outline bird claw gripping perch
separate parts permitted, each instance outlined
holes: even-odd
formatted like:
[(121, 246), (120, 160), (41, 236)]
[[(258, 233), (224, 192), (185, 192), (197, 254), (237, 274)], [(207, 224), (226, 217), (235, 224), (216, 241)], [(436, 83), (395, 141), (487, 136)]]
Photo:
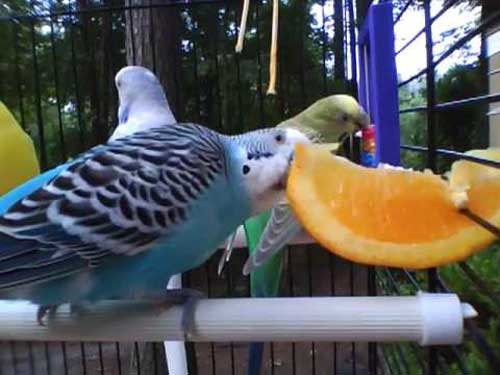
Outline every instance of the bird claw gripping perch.
[(183, 341), (189, 341), (193, 335), (194, 325), (194, 319), (196, 307), (199, 300), (206, 297), (203, 293), (197, 290), (186, 288), (179, 289), (168, 289), (166, 292), (159, 296), (153, 296), (156, 305), (161, 308), (169, 308), (175, 305), (182, 305), (181, 324), (181, 328), (184, 339)]
[(45, 326), (44, 319), (47, 314), (51, 314), (55, 313), (59, 305), (55, 305), (51, 304), (52, 305), (40, 305), (38, 308), (36, 317), (37, 321), (40, 326)]

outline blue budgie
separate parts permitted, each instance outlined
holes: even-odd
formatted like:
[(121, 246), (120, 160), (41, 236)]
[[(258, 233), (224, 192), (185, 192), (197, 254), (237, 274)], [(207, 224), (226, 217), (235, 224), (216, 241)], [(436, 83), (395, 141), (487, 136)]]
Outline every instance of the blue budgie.
[[(176, 122), (165, 96), (163, 89), (155, 75), (147, 69), (139, 66), (129, 66), (122, 69), (114, 76), (119, 98), (119, 105), (118, 112), (119, 122), (109, 140), (111, 140), (131, 134), (136, 131), (149, 129), (161, 125), (168, 125)], [(21, 199), (58, 175), (73, 162), (69, 162), (47, 171), (23, 184), (0, 198), (0, 214), (4, 213), (8, 208)], [(136, 95), (137, 91), (143, 95)]]
[(268, 209), (283, 197), (287, 175), (295, 143), (308, 140), (294, 129), (264, 129), (230, 138), (196, 124), (173, 124), (135, 133), (96, 147), (79, 157), (47, 184), (20, 200), (0, 217), (0, 298), (26, 299), (40, 305), (38, 317), (40, 323), (49, 307), (68, 302), (74, 304), (105, 299), (141, 299), (167, 302), (169, 297), (165, 287), (171, 275), (184, 272), (201, 264), (213, 254), (219, 244), (247, 218)]

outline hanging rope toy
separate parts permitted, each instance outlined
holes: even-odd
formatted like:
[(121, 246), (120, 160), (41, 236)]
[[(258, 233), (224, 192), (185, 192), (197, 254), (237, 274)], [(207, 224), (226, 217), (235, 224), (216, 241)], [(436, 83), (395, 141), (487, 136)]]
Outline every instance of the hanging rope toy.
[[(277, 63), (278, 35), (279, 9), (279, 0), (273, 0), (272, 28), (271, 43), (269, 72), (270, 76), (269, 81), (269, 85), (266, 93), (269, 95), (276, 95), (276, 85)], [(244, 38), (248, 16), (249, 4), (249, 0), (244, 0), (239, 32), (237, 42), (235, 48), (235, 53), (241, 53), (243, 48)]]

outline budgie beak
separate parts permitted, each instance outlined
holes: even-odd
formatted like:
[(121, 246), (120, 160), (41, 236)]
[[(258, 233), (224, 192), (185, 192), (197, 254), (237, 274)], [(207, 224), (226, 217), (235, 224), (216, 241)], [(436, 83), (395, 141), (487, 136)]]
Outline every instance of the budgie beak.
[(358, 130), (362, 130), (366, 128), (368, 128), (371, 123), (369, 115), (366, 112), (362, 111), (356, 122), (356, 124), (358, 128)]

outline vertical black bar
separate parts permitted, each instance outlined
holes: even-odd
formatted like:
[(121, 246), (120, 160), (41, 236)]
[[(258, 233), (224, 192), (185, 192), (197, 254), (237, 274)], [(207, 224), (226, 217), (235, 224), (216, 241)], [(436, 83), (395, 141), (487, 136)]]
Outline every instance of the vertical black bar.
[(85, 375), (87, 374), (86, 355), (85, 345), (82, 341), (80, 344), (81, 363), (82, 367), (82, 371), (83, 375)]
[[(349, 274), (350, 294), (352, 296), (354, 296), (354, 265), (351, 261), (349, 264)], [(356, 346), (354, 342), (352, 342), (351, 347), (352, 370), (352, 375), (356, 375)], [(352, 151), (352, 144), (350, 148)]]
[[(44, 127), (42, 111), (41, 96), (38, 61), (36, 49), (35, 18), (32, 18), (30, 24), (31, 42), (33, 63), (33, 67), (35, 96), (35, 105), (36, 109), (37, 125), (40, 144), (40, 162), (42, 170), (45, 170), (47, 167), (47, 157), (45, 139)], [(30, 2), (32, 10), (34, 11), (34, 4), (33, 0)]]
[(14, 61), (16, 81), (16, 87), (18, 96), (20, 117), (21, 121), (22, 128), (26, 130), (25, 118), (24, 111), (24, 107), (22, 89), (20, 67), (19, 54), (20, 48), (17, 31), (17, 21), (13, 21), (12, 24), (13, 48), (14, 48)]
[(11, 341), (10, 340), (9, 344), (11, 355), (12, 361), (12, 365), (13, 371), (15, 375), (19, 374), (18, 367), (17, 357), (15, 347), (15, 342)]
[(326, 95), (328, 89), (327, 84), (327, 70), (326, 66), (327, 44), (327, 38), (325, 24), (325, 0), (322, 0), (321, 6), (322, 8), (322, 57), (323, 89), (323, 95)]
[[(182, 58), (183, 50), (182, 46), (178, 47), (175, 55), (176, 59), (176, 64), (178, 64), (178, 68), (175, 70), (174, 79), (174, 87), (177, 93), (181, 93), (182, 88)], [(184, 112), (184, 108), (182, 108), (182, 102), (184, 95), (180, 94), (182, 95), (177, 95), (175, 103), (174, 102), (175, 108), (174, 113), (175, 113), (177, 121), (183, 121)], [(170, 7), (169, 11), (179, 13), (175, 16), (182, 20), (181, 14), (181, 10), (177, 9), (180, 7), (173, 6), (175, 7)]]
[[(377, 375), (377, 365), (378, 367), (377, 358), (377, 344), (374, 342), (369, 342), (368, 345), (368, 363), (369, 371), (370, 375)], [(370, 266), (371, 267), (366, 267), (367, 271), (367, 277), (368, 284), (367, 286), (369, 296), (375, 296), (377, 295), (375, 275), (375, 271), (374, 267)]]
[(271, 341), (270, 346), (270, 351), (271, 369), (271, 375), (275, 375), (275, 356), (274, 349), (274, 345)]
[(84, 127), (81, 112), (81, 102), (80, 91), (79, 87), (78, 78), (75, 47), (75, 40), (73, 20), (74, 20), (73, 15), (74, 13), (71, 8), (71, 3), (69, 6), (70, 11), (69, 18), (70, 40), (71, 55), (72, 71), (74, 81), (75, 89), (75, 98), (76, 102), (77, 118), (79, 130), (80, 146), (80, 151), (83, 151), (85, 145), (84, 134)]
[[(435, 105), (436, 101), (435, 94), (435, 73), (433, 65), (433, 44), (432, 27), (430, 9), (430, 4), (431, 0), (424, 0), (424, 14), (425, 28), (426, 50), (426, 56), (427, 72), (426, 76), (427, 98), (427, 104), (428, 108), (427, 115), (427, 145), (428, 149), (427, 160), (427, 167), (435, 172), (436, 168), (436, 150), (435, 127)], [(428, 348), (428, 374), (433, 375), (437, 374), (438, 356), (438, 350), (434, 347)], [(428, 287), (431, 292), (435, 291), (437, 286), (437, 273), (435, 268), (428, 271)]]
[[(107, 24), (111, 49), (108, 55), (108, 61), (110, 73), (110, 76), (113, 76), (117, 70), (115, 66), (116, 60), (118, 60), (115, 55), (115, 52), (118, 46), (117, 43), (113, 43), (113, 36), (116, 34), (113, 30), (113, 12), (110, 12)], [(109, 82), (110, 87), (111, 105), (113, 109), (111, 116), (111, 127), (108, 123), (108, 130), (114, 129), (118, 123), (118, 103), (117, 92), (115, 88), (114, 80), (112, 78)]]
[(66, 344), (65, 342), (61, 342), (61, 349), (63, 361), (64, 373), (66, 375), (68, 375), (68, 366), (67, 355)]
[(255, 10), (256, 32), (256, 44), (257, 54), (258, 76), (258, 83), (257, 81), (259, 105), (260, 122), (259, 127), (263, 126), (265, 124), (264, 109), (263, 87), (262, 76), (262, 62), (261, 57), (260, 34), (260, 15), (259, 17), (260, 1), (262, 0), (258, 0), (255, 4)]
[(154, 374), (157, 375), (159, 371), (158, 354), (158, 352), (157, 354), (158, 349), (157, 347), (158, 343), (154, 342), (152, 346), (153, 354), (153, 360), (154, 370)]
[(117, 342), (115, 344), (116, 355), (117, 367), (118, 375), (121, 375), (122, 373), (121, 356), (120, 348), (120, 344), (121, 343)]
[[(334, 257), (330, 252), (328, 255), (329, 259), (330, 281), (331, 295), (335, 297), (335, 272)], [(334, 375), (337, 375), (337, 345), (335, 341), (333, 344), (333, 355), (332, 357), (333, 361), (333, 365)]]
[(149, 0), (149, 13), (150, 29), (150, 33), (149, 35), (150, 39), (150, 43), (152, 50), (152, 63), (153, 63), (152, 67), (153, 71), (156, 75), (157, 72), (156, 67), (156, 52), (155, 47), (156, 49), (155, 38), (155, 28), (154, 23), (153, 10), (152, 6), (153, 4), (153, 0)]
[[(54, 85), (56, 100), (58, 118), (59, 134), (60, 143), (61, 151), (61, 159), (63, 162), (66, 161), (66, 147), (64, 139), (64, 131), (63, 126), (61, 104), (61, 100), (59, 92), (59, 79), (57, 58), (55, 42), (54, 33), (54, 18), (51, 14), (50, 21), (50, 34), (52, 57), (53, 63)], [(53, 0), (51, 0), (51, 7), (53, 4)]]
[[(227, 272), (226, 273), (226, 291), (227, 295), (229, 298), (233, 297), (233, 283), (232, 266), (234, 262), (229, 262), (226, 267)], [(235, 373), (234, 351), (234, 346), (233, 342), (230, 342), (229, 345), (230, 354), (231, 370), (231, 374), (234, 375)]]
[(299, 70), (300, 68), (299, 77), (301, 97), (301, 105), (303, 110), (306, 102), (305, 80), (304, 73), (305, 68), (304, 61), (304, 34), (305, 12), (305, 1), (301, 2), (300, 15), (299, 28), (300, 32), (299, 47), (300, 51), (299, 58)]
[[(288, 274), (289, 278), (289, 284), (290, 296), (293, 297), (294, 295), (294, 286), (293, 273), (292, 252), (289, 246), (287, 249), (288, 262), (289, 270)], [(297, 374), (296, 373), (296, 347), (294, 342), (292, 342), (292, 371), (293, 375)]]
[(136, 373), (137, 375), (141, 375), (141, 362), (140, 355), (139, 346), (137, 342), (134, 342), (134, 353), (136, 364)]
[(198, 370), (196, 352), (195, 343), (193, 342), (184, 342), (186, 354), (188, 374), (193, 375), (198, 375)]
[(47, 375), (50, 375), (51, 373), (50, 356), (49, 347), (47, 342), (45, 342), (43, 343), (44, 347), (44, 351), (46, 364), (46, 371)]
[(239, 54), (235, 54), (236, 70), (237, 85), (238, 99), (238, 121), (239, 123), (238, 132), (243, 132), (246, 130), (242, 108), (243, 107), (242, 100), (241, 86), (240, 67), (240, 61)]
[[(306, 253), (306, 257), (308, 273), (308, 291), (309, 297), (312, 297), (313, 293), (312, 286), (312, 272), (311, 255), (311, 251), (307, 251)], [(312, 364), (311, 370), (313, 375), (316, 374), (316, 363), (315, 344), (313, 341), (311, 344), (311, 362), (312, 360), (311, 366)]]
[[(209, 262), (206, 262), (205, 267), (206, 282), (207, 288), (207, 297), (210, 298), (212, 294), (212, 290), (210, 272), (210, 266)], [(211, 355), (212, 365), (212, 375), (216, 375), (217, 373), (216, 368), (215, 347), (214, 343), (212, 341), (210, 344)]]
[(129, 29), (131, 41), (132, 57), (132, 64), (135, 65), (136, 65), (136, 56), (135, 39), (133, 23), (133, 18), (132, 9), (130, 9), (128, 10), (129, 20)]
[(104, 360), (103, 356), (102, 343), (100, 342), (97, 343), (98, 347), (98, 354), (99, 362), (100, 374), (103, 375), (104, 375)]
[(223, 132), (223, 118), (222, 107), (221, 92), (219, 76), (218, 50), (218, 22), (219, 24), (218, 16), (219, 12), (217, 10), (215, 13), (214, 32), (213, 39), (214, 37), (214, 66), (215, 70), (216, 92), (216, 97), (218, 116), (218, 122), (219, 130)]
[(352, 88), (357, 94), (357, 61), (356, 44), (355, 27), (354, 8), (353, 4), (353, 0), (347, 0), (349, 23), (349, 28), (348, 32), (349, 32), (350, 51), (352, 79)]
[(427, 160), (427, 167), (435, 171), (436, 167), (436, 149), (435, 126), (435, 106), (436, 102), (435, 93), (435, 72), (433, 66), (433, 43), (432, 28), (430, 10), (430, 4), (431, 0), (424, 0), (425, 31), (426, 47), (426, 55), (427, 73), (426, 77), (427, 99), (427, 104), (428, 108), (427, 113), (427, 145), (428, 149)]
[(30, 374), (34, 375), (35, 373), (34, 368), (34, 364), (33, 349), (32, 342), (27, 342), (28, 350), (28, 358), (29, 364)]
[(347, 68), (346, 57), (348, 54), (348, 45), (347, 41), (348, 29), (347, 30), (348, 24), (347, 26), (348, 21), (348, 17), (347, 0), (344, 0), (343, 5), (342, 3), (343, 9), (342, 7), (343, 17), (343, 27), (344, 37), (342, 45), (343, 45), (344, 53), (343, 55), (344, 59), (344, 76), (346, 79), (347, 75)]
[(200, 97), (199, 82), (198, 67), (197, 46), (196, 42), (193, 37), (192, 45), (193, 51), (193, 64), (194, 86), (195, 95), (196, 113), (196, 117), (199, 122), (201, 119), (201, 104)]
[(279, 104), (280, 115), (282, 120), (284, 120), (285, 112), (285, 89), (284, 78), (285, 74), (284, 70), (285, 66), (283, 63), (284, 58), (283, 47), (283, 37), (282, 39), (283, 31), (283, 23), (278, 21), (278, 51), (279, 55), (278, 62), (278, 68), (279, 88), (278, 92)]

